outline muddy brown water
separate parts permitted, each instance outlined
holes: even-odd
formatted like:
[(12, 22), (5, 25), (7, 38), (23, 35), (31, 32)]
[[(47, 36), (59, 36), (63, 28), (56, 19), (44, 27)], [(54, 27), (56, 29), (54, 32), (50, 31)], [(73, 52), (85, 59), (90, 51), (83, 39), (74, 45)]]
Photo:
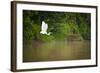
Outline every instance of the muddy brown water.
[(56, 41), (41, 43), (37, 41), (34, 41), (29, 44), (24, 44), (23, 51), (23, 62), (31, 62), (46, 61), (51, 61), (66, 60), (77, 60), (86, 59), (90, 59), (91, 57), (91, 48), (90, 41), (88, 40), (84, 40), (86, 41)]

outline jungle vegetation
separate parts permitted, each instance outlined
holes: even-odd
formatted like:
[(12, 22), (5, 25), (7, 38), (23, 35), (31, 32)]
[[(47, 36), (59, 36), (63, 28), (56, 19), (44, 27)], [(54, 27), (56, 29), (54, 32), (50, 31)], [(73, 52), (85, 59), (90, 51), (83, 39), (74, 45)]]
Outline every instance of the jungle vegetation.
[[(47, 42), (45, 41), (60, 40), (71, 40), (75, 39), (76, 36), (78, 39), (79, 40), (90, 40), (91, 34), (91, 14), (89, 13), (81, 13), (65, 12), (56, 12), (52, 11), (54, 12), (50, 11), (37, 11), (27, 10), (23, 10), (23, 38), (24, 42), (27, 42), (31, 40), (37, 40)], [(41, 27), (42, 21), (45, 21), (48, 25), (48, 32), (51, 32), (51, 35), (47, 36), (49, 35), (46, 35), (40, 34)]]

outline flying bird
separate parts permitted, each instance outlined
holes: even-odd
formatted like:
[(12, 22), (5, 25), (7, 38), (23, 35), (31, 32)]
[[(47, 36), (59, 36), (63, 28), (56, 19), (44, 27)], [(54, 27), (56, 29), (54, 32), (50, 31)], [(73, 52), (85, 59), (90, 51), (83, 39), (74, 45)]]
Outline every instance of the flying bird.
[(47, 34), (48, 24), (43, 21), (42, 22), (41, 29), (40, 33), (43, 34), (50, 35), (51, 33), (50, 32), (48, 33)]
[(40, 33), (43, 34), (47, 34), (48, 25), (43, 21), (42, 20), (42, 24)]

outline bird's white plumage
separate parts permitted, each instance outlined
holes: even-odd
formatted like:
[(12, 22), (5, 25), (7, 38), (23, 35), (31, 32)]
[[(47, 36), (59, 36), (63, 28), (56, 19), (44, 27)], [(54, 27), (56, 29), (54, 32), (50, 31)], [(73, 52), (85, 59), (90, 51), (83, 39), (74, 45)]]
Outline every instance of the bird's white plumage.
[(43, 21), (42, 20), (42, 24), (40, 33), (43, 34), (47, 34), (48, 24), (47, 24)]
[(51, 33), (52, 32), (47, 33), (48, 25), (48, 24), (43, 21), (42, 22), (41, 29), (40, 33), (43, 34), (50, 35)]

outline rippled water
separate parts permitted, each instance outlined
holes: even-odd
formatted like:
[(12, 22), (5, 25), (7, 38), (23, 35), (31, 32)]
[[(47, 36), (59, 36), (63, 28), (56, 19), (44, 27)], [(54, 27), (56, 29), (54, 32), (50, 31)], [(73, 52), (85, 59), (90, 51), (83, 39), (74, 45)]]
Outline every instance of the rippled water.
[(78, 60), (85, 59), (89, 59), (91, 58), (90, 54), (91, 56), (91, 47), (89, 39), (87, 42), (87, 40), (85, 41), (59, 41), (45, 42), (45, 43), (37, 41), (34, 41), (29, 44), (24, 44), (23, 51), (23, 62), (32, 62), (45, 61), (49, 61), (64, 60)]

